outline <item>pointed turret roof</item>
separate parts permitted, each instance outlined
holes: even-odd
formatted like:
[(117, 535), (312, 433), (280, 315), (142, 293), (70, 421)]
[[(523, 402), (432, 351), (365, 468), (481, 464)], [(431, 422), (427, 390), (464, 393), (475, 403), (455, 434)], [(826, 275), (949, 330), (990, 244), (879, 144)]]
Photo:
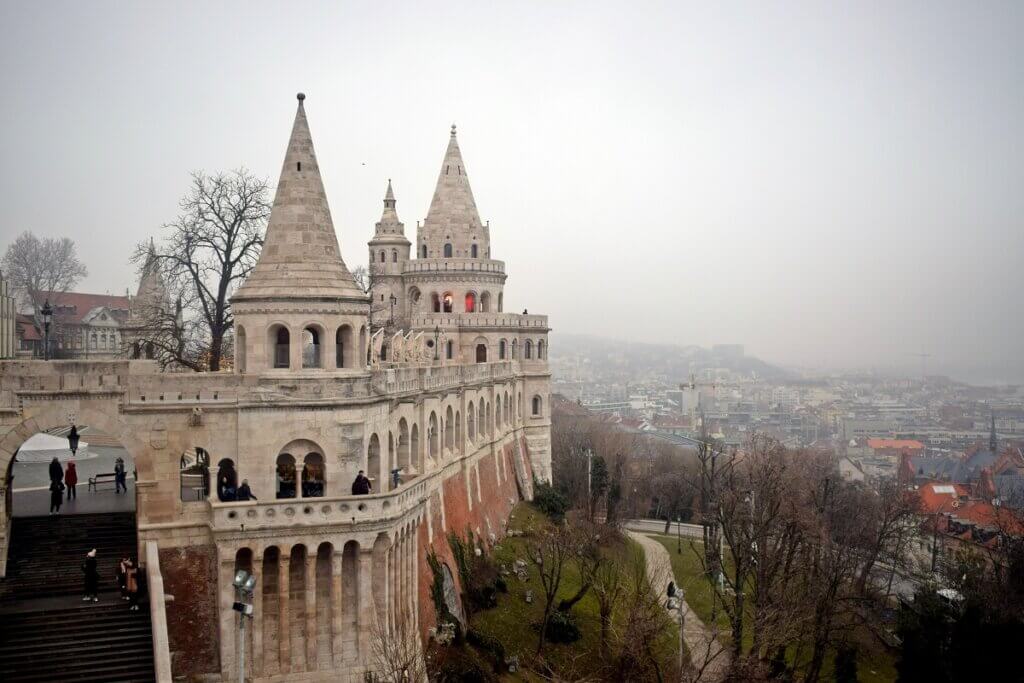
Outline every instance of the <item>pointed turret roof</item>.
[(396, 207), (396, 201), (392, 187), (391, 179), (389, 179), (385, 196), (383, 201), (384, 207), (380, 221), (375, 224), (375, 237), (398, 235), (404, 237), (404, 225), (400, 220), (397, 214)]
[(456, 127), (453, 123), (448, 145), (440, 171), (436, 187), (427, 216), (423, 226), (428, 229), (435, 227), (453, 230), (464, 228), (482, 230), (483, 226), (480, 219), (459, 147), (456, 134)]
[(244, 283), (234, 295), (233, 299), (327, 299), (346, 298), (362, 300), (366, 298), (342, 260), (304, 108), (304, 95), (299, 92), (297, 110), (273, 204), (262, 251), (258, 262)]
[(142, 268), (136, 295), (131, 301), (130, 312), (130, 317), (139, 318), (148, 315), (147, 307), (165, 307), (168, 302), (168, 293), (159, 267), (159, 263), (153, 239), (151, 237), (146, 259)]

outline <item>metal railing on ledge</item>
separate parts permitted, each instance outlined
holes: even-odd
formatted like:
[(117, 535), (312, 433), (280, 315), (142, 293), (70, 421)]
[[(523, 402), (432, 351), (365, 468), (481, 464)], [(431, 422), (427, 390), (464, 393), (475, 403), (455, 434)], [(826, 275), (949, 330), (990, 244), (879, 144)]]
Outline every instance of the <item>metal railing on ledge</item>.
[(439, 365), (412, 367), (401, 367), (384, 369), (374, 372), (373, 378), (374, 388), (380, 393), (401, 393), (413, 391), (434, 391), (476, 382), (508, 379), (514, 376), (515, 370), (513, 361), (492, 362), (467, 365)]
[(428, 478), (418, 477), (394, 490), (383, 493), (334, 497), (313, 497), (241, 502), (224, 502), (210, 501), (213, 532), (224, 531), (276, 529), (310, 527), (329, 525), (359, 525), (391, 520), (399, 517), (414, 509), (426, 500)]
[(404, 274), (439, 272), (449, 272), (453, 271), (462, 272), (468, 271), (473, 272), (505, 274), (505, 265), (503, 261), (491, 259), (453, 258), (429, 258), (411, 260), (406, 265), (403, 271)]

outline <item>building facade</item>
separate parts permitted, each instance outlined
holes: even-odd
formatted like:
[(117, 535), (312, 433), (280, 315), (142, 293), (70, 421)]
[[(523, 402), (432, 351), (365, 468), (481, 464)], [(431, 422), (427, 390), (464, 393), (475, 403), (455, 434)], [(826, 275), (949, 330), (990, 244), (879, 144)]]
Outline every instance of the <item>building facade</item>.
[(17, 326), (17, 316), (15, 300), (10, 294), (8, 283), (0, 272), (0, 359), (9, 359), (15, 357), (18, 347), (16, 330)]
[[(258, 681), (360, 681), (373, 666), (373, 639), (395, 634), (403, 623), (424, 636), (435, 619), (428, 552), (436, 553), (447, 581), (459, 581), (445, 534), (471, 531), (488, 546), (503, 535), (514, 502), (532, 496), (533, 481), (550, 478), (550, 418), (546, 317), (489, 311), (414, 311), (405, 324), (376, 325), (371, 319), (371, 299), (357, 287), (340, 254), (301, 95), (260, 260), (232, 300), (236, 323), (236, 360), (232, 373), (161, 373), (153, 360), (0, 362), (0, 462), (7, 470), (19, 446), (34, 433), (78, 423), (115, 437), (130, 453), (137, 470), (137, 512), (139, 549), (157, 543), (163, 587), (175, 599), (167, 604), (167, 630), (174, 674), (236, 680), (239, 665), (232, 579), (238, 568), (255, 573), (254, 614), (245, 649), (249, 676)], [(444, 241), (448, 233), (459, 251), (472, 253), (473, 235), (446, 231), (439, 213), (431, 226), (427, 258), (407, 260), (399, 280), (404, 288), (455, 296), (489, 287), (493, 307), (499, 299), (505, 269), (489, 259), (486, 232), (476, 233), (478, 265), (471, 256), (444, 275)], [(258, 500), (221, 500), (226, 486), (247, 479)], [(350, 494), (358, 470), (368, 473), (374, 486), (370, 495)], [(467, 195), (445, 182), (434, 201), (451, 205)], [(0, 521), (0, 574), (7, 557), (6, 518)], [(195, 488), (197, 467), (219, 484)]]

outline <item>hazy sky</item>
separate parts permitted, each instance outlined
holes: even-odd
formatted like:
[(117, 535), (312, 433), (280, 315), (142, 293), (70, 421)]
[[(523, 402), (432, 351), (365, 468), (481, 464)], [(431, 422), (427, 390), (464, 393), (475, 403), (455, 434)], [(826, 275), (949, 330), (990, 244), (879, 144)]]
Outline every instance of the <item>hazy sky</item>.
[(7, 1), (0, 8), (0, 198), (0, 250), (21, 230), (75, 238), (91, 273), (80, 290), (122, 292), (136, 277), (127, 261), (132, 245), (174, 217), (190, 171), (246, 167), (276, 183), (294, 113), (296, 92), (302, 90), (344, 258), (350, 267), (363, 262), (389, 176), (410, 238), (427, 210), (452, 121), (458, 123), (460, 143), (483, 220), (491, 220), (493, 254), (508, 264), (506, 309), (548, 313), (554, 330), (684, 344), (739, 343), (768, 360), (807, 367), (921, 367), (911, 354), (926, 349), (932, 368), (979, 380), (1024, 379), (1024, 172), (1024, 48), (1024, 2), (737, 3), (539, 2), (478, 3), (60, 3)]

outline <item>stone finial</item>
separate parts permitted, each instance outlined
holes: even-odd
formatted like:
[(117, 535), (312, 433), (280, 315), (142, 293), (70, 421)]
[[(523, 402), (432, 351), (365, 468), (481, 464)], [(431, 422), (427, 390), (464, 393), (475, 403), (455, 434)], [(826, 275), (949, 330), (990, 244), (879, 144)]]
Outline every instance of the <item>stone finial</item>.
[(454, 122), (451, 126), (451, 135), (454, 136), (456, 135), (456, 125)]
[(304, 101), (305, 97), (306, 97), (304, 93), (300, 92), (296, 95), (298, 101), (300, 102), (300, 103)]

